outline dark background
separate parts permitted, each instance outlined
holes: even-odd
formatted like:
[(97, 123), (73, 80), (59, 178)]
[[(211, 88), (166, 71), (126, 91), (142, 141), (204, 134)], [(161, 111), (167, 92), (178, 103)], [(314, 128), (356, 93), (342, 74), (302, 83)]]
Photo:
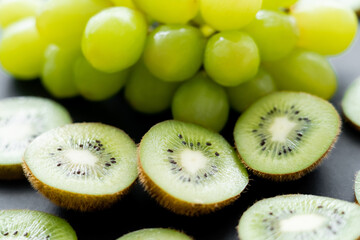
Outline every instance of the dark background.
[[(35, 191), (26, 180), (18, 181), (0, 181), (0, 209), (27, 209), (38, 210), (54, 214), (67, 220), (73, 227), (77, 233), (79, 239), (96, 240), (114, 240), (127, 232), (150, 227), (169, 227), (181, 230), (199, 240), (233, 240), (237, 239), (236, 227), (243, 212), (257, 200), (282, 194), (296, 193), (320, 195), (346, 200), (351, 202), (355, 201), (353, 188), (355, 171), (360, 170), (360, 132), (356, 132), (350, 125), (344, 122), (342, 129), (343, 130), (335, 147), (323, 164), (314, 171), (297, 181), (282, 183), (276, 183), (258, 178), (250, 174), (250, 183), (245, 191), (235, 203), (213, 214), (194, 218), (178, 216), (162, 208), (144, 192), (138, 183), (127, 196), (110, 209), (104, 211), (89, 213), (83, 213), (61, 209)], [(123, 97), (123, 91), (116, 96), (104, 102), (88, 102), (79, 97), (65, 100), (57, 100), (69, 110), (75, 122), (101, 122), (121, 128), (131, 136), (137, 143), (150, 127), (156, 123), (171, 118), (171, 111), (156, 115), (146, 115), (135, 112), (127, 104)], [(341, 100), (347, 87), (360, 73), (360, 41), (358, 37), (352, 47), (342, 55), (331, 58), (331, 62), (337, 73), (339, 85), (337, 93), (331, 101), (341, 114)], [(39, 81), (25, 82), (17, 81), (0, 71), (0, 98), (24, 95), (42, 96), (51, 98), (42, 87)], [(231, 112), (228, 123), (221, 133), (233, 144), (232, 131), (239, 114), (235, 112)]]

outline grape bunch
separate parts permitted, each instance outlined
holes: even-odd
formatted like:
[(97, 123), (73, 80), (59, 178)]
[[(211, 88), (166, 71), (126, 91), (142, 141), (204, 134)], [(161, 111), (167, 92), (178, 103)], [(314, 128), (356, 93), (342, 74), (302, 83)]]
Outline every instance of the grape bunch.
[(124, 96), (133, 108), (143, 113), (157, 113), (170, 108), (175, 119), (196, 123), (219, 132), (226, 124), (230, 108), (242, 112), (260, 97), (277, 90), (304, 91), (329, 100), (336, 91), (337, 85), (336, 75), (326, 57), (344, 52), (351, 44), (356, 34), (358, 21), (355, 12), (340, 1), (320, 0), (235, 0), (49, 0), (0, 0), (0, 25), (2, 29), (0, 44), (0, 62), (3, 69), (17, 79), (23, 80), (40, 79), (47, 91), (57, 98), (68, 98), (80, 95), (91, 101), (102, 101), (116, 94), (124, 87)]

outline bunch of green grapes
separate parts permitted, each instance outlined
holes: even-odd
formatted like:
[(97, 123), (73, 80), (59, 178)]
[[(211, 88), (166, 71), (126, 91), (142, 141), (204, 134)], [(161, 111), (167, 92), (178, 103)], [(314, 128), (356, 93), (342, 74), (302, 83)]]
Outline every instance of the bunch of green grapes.
[(88, 0), (0, 0), (0, 26), (2, 30), (0, 42), (0, 64), (6, 72), (21, 80), (40, 79), (49, 93), (58, 98), (68, 98), (80, 95), (91, 101), (102, 101), (114, 96), (124, 87), (124, 97), (135, 110), (148, 114), (154, 114), (171, 108), (174, 118), (199, 124), (219, 132), (226, 124), (230, 108), (242, 112), (259, 98), (274, 91), (281, 90), (305, 91), (329, 100), (335, 92), (337, 85), (336, 74), (327, 60), (328, 56), (342, 53), (350, 46), (355, 36), (358, 22), (354, 11), (340, 1), (284, 0)]

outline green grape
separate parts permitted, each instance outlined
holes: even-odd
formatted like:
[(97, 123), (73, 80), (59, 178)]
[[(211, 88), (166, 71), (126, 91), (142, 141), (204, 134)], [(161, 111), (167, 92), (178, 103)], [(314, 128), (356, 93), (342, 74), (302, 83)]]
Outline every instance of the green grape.
[(87, 99), (93, 101), (100, 101), (105, 100), (111, 97), (117, 93), (124, 86), (126, 81), (128, 77), (129, 70), (128, 69), (118, 72), (112, 73), (108, 73), (102, 72), (93, 68), (83, 56), (80, 56), (75, 63), (74, 68), (74, 80), (77, 88), (82, 96)]
[(162, 25), (154, 30), (149, 36), (144, 49), (144, 60), (145, 64), (151, 73), (157, 77), (165, 81), (183, 81), (195, 75), (202, 63), (205, 44), (205, 39), (201, 32), (197, 28), (187, 25)]
[(298, 38), (298, 30), (296, 26), (295, 22), (293, 18), (283, 13), (269, 10), (260, 10), (256, 15), (256, 19), (243, 30), (250, 34), (257, 44), (260, 54), (262, 61), (270, 61), (277, 60), (285, 56), (291, 52), (294, 48), (297, 42)]
[(43, 6), (37, 17), (37, 26), (41, 36), (46, 39), (48, 43), (52, 43), (63, 46), (78, 47), (81, 41), (81, 37), (87, 22), (96, 13), (112, 5), (109, 1), (105, 0), (47, 0)]
[(229, 104), (225, 89), (218, 85), (210, 79), (203, 73), (200, 73), (190, 80), (182, 84), (175, 93), (172, 104), (172, 112), (174, 119), (182, 121), (194, 123), (219, 132), (225, 125), (227, 121), (229, 113)]
[(204, 66), (207, 72), (212, 79), (221, 85), (230, 87), (238, 85), (248, 80), (256, 75), (260, 62), (259, 51), (257, 46), (253, 39), (246, 33), (238, 31), (225, 31), (212, 36), (209, 40), (206, 47), (204, 61)]
[(253, 103), (257, 100), (266, 95), (277, 90), (275, 83), (271, 75), (261, 68), (260, 68), (256, 76), (247, 82), (235, 87), (227, 88), (228, 97), (229, 97), (230, 104), (232, 108), (239, 112), (243, 112)]
[(295, 18), (300, 32), (300, 36), (298, 44), (300, 47), (314, 51), (324, 55), (333, 55), (338, 54), (345, 50), (352, 42), (356, 34), (358, 23), (356, 15), (353, 11), (344, 4), (328, 1), (306, 1), (298, 3), (291, 13)]
[(131, 106), (136, 110), (140, 112), (147, 113), (151, 114), (160, 112), (165, 110), (169, 108), (175, 91), (179, 85), (179, 83), (166, 82), (159, 79), (152, 75), (148, 70), (144, 64), (143, 61), (139, 61), (134, 67), (132, 71), (129, 79), (125, 86), (125, 97)]
[(264, 68), (273, 76), (276, 86), (281, 90), (301, 91), (310, 93), (326, 99), (330, 99), (336, 91), (337, 85), (336, 75), (326, 58), (319, 54), (308, 50), (296, 49), (286, 57), (277, 61), (263, 63)]
[(126, 7), (137, 10), (137, 8), (133, 2), (133, 0), (111, 0), (115, 6), (121, 6)]
[(280, 8), (287, 8), (295, 4), (298, 0), (263, 0), (262, 4), (262, 8), (265, 9), (278, 10)]
[(40, 0), (0, 0), (0, 27), (4, 28), (13, 23), (24, 18), (31, 17), (35, 17), (37, 12), (39, 9), (41, 5), (42, 1)]
[(0, 63), (5, 70), (17, 78), (25, 80), (28, 79), (33, 79), (40, 76), (44, 51), (46, 46), (40, 37), (36, 28), (35, 19), (31, 17), (19, 21), (12, 24), (3, 31), (0, 43)]
[(73, 97), (79, 94), (79, 92), (75, 84), (74, 78), (73, 67), (77, 58), (78, 58), (81, 53), (79, 49), (61, 47), (52, 44), (48, 46), (45, 52), (44, 57), (44, 62), (41, 81), (45, 88), (54, 96), (58, 98), (66, 98)]
[(86, 26), (82, 41), (82, 50), (85, 57), (93, 67), (101, 71), (111, 73), (121, 71), (131, 66), (137, 62), (141, 55), (145, 43), (147, 31), (147, 25), (143, 16), (137, 11), (124, 7), (114, 7), (105, 10), (92, 17)]
[(256, 14), (261, 7), (262, 0), (228, 0), (224, 1), (216, 0), (201, 0), (200, 5), (200, 9), (203, 19), (212, 27), (218, 30), (224, 31), (225, 30), (236, 30), (240, 29), (250, 23), (254, 19)]
[(146, 0), (133, 0), (136, 5), (140, 9), (152, 18), (160, 22), (170, 24), (180, 24), (187, 23), (191, 19), (195, 17), (198, 11), (199, 5), (198, 0), (150, 0), (152, 1)]

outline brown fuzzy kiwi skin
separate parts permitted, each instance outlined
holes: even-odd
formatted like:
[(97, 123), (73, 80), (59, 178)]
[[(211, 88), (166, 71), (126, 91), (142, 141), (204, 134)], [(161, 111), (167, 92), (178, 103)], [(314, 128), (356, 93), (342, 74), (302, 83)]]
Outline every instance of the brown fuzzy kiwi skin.
[(24, 160), (22, 166), (26, 177), (31, 184), (34, 189), (38, 191), (44, 196), (57, 205), (63, 208), (73, 210), (84, 212), (89, 212), (106, 209), (113, 205), (125, 195), (126, 195), (136, 181), (136, 178), (130, 186), (123, 190), (119, 192), (113, 194), (97, 195), (91, 195), (75, 193), (63, 190), (49, 186), (42, 182), (33, 175)]
[(0, 166), (0, 180), (21, 180), (25, 179), (24, 173), (22, 168), (21, 164), (13, 164), (11, 165), (4, 165)]
[(356, 130), (359, 131), (360, 131), (360, 126), (359, 126), (349, 119), (345, 114), (346, 113), (343, 113), (344, 119), (346, 123), (347, 123)]

